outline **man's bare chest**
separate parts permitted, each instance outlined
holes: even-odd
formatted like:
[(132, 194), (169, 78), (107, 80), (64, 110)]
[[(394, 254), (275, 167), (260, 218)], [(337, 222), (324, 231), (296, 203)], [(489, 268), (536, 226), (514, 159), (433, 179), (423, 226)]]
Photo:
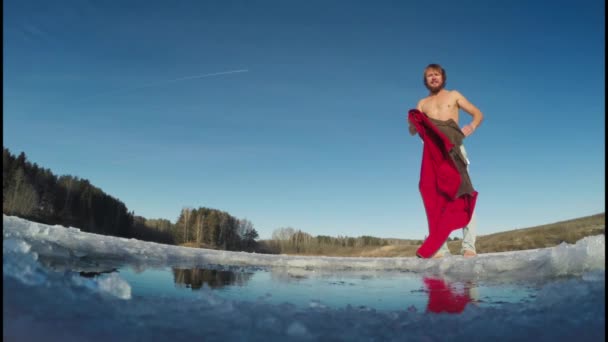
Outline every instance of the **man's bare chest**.
[(447, 99), (440, 99), (432, 98), (424, 101), (422, 107), (422, 111), (427, 114), (430, 118), (441, 120), (445, 120), (452, 119), (457, 120), (458, 116), (458, 107), (456, 103)]

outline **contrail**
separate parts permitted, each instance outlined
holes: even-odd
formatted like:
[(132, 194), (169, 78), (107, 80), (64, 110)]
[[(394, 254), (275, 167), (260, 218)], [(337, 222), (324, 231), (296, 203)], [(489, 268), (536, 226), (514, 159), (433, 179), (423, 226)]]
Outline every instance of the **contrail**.
[(121, 89), (108, 92), (101, 93), (95, 94), (86, 98), (81, 100), (87, 100), (93, 98), (115, 94), (151, 87), (172, 83), (188, 80), (195, 79), (199, 79), (209, 77), (238, 73), (248, 72), (248, 69), (241, 69), (237, 70), (233, 70), (220, 72), (189, 76), (168, 80), (160, 81), (152, 83)]
[(185, 80), (193, 79), (197, 79), (215, 76), (222, 75), (237, 73), (248, 72), (248, 69), (242, 69), (238, 70), (234, 70), (221, 72), (204, 74), (200, 75), (188, 76), (170, 80), (161, 81), (145, 85), (139, 86), (138, 85), (137, 89), (142, 88), (159, 85), (169, 83), (177, 82)]

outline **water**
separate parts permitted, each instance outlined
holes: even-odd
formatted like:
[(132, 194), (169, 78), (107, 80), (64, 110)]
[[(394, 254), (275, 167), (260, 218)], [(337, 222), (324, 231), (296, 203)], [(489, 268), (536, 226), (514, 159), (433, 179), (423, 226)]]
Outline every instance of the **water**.
[(222, 299), (236, 301), (265, 302), (277, 305), (284, 303), (292, 304), (299, 308), (322, 307), (337, 309), (351, 307), (388, 311), (408, 310), (459, 313), (469, 304), (482, 307), (499, 306), (506, 303), (520, 303), (533, 300), (542, 284), (522, 283), (492, 283), (467, 279), (453, 279), (438, 275), (428, 275), (424, 276), (411, 272), (365, 272), (345, 271), (328, 273), (324, 272), (279, 268), (242, 268), (238, 270), (227, 270), (222, 267), (185, 269), (181, 268), (169, 268), (139, 269), (128, 266), (103, 273), (83, 272), (82, 276), (97, 276), (111, 272), (116, 272), (130, 284), (133, 298), (144, 297), (182, 297), (195, 299), (200, 297), (200, 290), (209, 290)]

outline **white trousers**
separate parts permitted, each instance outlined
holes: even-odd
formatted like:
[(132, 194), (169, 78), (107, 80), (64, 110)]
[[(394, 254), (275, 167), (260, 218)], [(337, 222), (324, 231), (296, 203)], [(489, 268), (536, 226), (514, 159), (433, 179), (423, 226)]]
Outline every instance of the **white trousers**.
[[(463, 227), (463, 238), (460, 253), (462, 254), (466, 250), (476, 252), (475, 246), (476, 236), (476, 223), (475, 211), (472, 216), (471, 220), (467, 226)], [(437, 253), (446, 254), (450, 254), (446, 240)], [(464, 145), (460, 146), (462, 154), (465, 158), (467, 165), (467, 170), (469, 170), (469, 164), (470, 164)]]

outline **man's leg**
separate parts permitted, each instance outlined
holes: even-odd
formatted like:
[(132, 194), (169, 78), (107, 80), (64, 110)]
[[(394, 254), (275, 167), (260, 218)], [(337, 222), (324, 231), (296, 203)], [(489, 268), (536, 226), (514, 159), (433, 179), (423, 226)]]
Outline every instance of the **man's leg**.
[[(468, 225), (463, 228), (463, 239), (461, 249), (461, 253), (465, 256), (475, 256), (476, 254), (475, 241), (476, 243), (476, 221), (475, 212), (474, 212)], [(465, 158), (467, 165), (467, 171), (469, 170), (469, 166), (470, 162), (464, 145), (460, 145), (461, 152)]]
[(476, 225), (477, 225), (475, 213), (473, 213), (471, 220), (467, 226), (463, 228), (463, 239), (461, 247), (461, 254), (468, 256), (472, 256), (476, 255), (476, 250), (475, 246), (476, 238)]
[(446, 240), (442, 246), (440, 248), (433, 256), (433, 258), (440, 258), (450, 253), (448, 246), (448, 240)]

